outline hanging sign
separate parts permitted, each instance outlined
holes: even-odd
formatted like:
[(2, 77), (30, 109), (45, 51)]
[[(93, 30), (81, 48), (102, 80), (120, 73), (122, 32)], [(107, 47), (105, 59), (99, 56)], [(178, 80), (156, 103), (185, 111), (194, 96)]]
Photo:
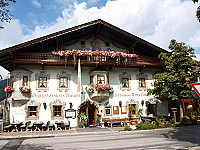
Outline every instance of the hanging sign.
[(76, 110), (72, 109), (69, 109), (65, 110), (65, 118), (74, 118), (72, 119), (76, 118)]

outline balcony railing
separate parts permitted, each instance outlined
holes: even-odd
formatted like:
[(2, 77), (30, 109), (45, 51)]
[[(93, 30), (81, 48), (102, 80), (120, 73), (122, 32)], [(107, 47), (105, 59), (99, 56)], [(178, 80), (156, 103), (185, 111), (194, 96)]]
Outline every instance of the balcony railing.
[[(154, 57), (140, 57), (136, 59), (136, 58), (127, 59), (121, 58), (120, 61), (117, 61), (117, 59), (103, 56), (96, 57), (94, 56), (89, 56), (85, 57), (80, 57), (81, 59), (81, 64), (85, 65), (90, 64), (94, 64), (111, 65), (121, 66), (126, 65), (127, 67), (130, 66), (148, 66), (162, 66), (161, 62), (156, 58)], [(78, 60), (73, 58), (71, 56), (67, 58), (60, 56), (53, 55), (52, 53), (20, 53), (16, 55), (15, 54), (14, 63), (23, 64), (28, 64), (33, 63), (31, 64), (38, 63), (45, 63), (51, 65), (59, 65), (63, 64), (72, 65), (77, 64)]]

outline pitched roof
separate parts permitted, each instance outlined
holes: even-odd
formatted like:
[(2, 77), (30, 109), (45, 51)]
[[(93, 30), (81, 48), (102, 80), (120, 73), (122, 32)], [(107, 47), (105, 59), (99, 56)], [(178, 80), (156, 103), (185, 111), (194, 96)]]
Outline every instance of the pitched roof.
[[(161, 52), (167, 52), (167, 51), (161, 48), (142, 39), (119, 28), (100, 19), (93, 21), (80, 25), (60, 31), (51, 34), (38, 38), (7, 48), (4, 49), (0, 51), (0, 62), (2, 62), (10, 60), (9, 64), (15, 53), (20, 51), (37, 50), (40, 48), (44, 48), (52, 46), (53, 46), (55, 47), (58, 40), (60, 44), (61, 43), (67, 40), (73, 39), (90, 34), (99, 35), (107, 37), (107, 38), (120, 43), (124, 45), (128, 48), (132, 48), (130, 47), (133, 46), (137, 45), (138, 48), (136, 49), (135, 53), (141, 53), (141, 51), (148, 54), (148, 55), (155, 56), (159, 54)], [(0, 63), (0, 65), (6, 68), (7, 69), (4, 64), (5, 63)]]

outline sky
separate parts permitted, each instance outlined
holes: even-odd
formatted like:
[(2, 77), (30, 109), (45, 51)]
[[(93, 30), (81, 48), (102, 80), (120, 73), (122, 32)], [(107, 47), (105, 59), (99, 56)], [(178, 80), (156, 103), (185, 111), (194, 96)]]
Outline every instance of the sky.
[[(128, 32), (137, 36), (164, 49), (168, 50), (168, 46), (171, 39), (175, 39), (179, 42), (184, 42), (189, 46), (193, 47), (197, 56), (197, 59), (200, 60), (200, 24), (195, 16), (196, 10), (199, 4), (195, 4), (190, 0), (16, 0), (16, 3), (11, 3), (9, 8), (13, 16), (10, 23), (4, 23), (0, 22), (0, 26), (4, 26), (4, 29), (0, 29), (0, 50), (30, 40), (52, 33), (78, 25), (98, 19), (101, 19)], [(5, 79), (6, 77), (7, 71), (0, 69), (0, 73)]]

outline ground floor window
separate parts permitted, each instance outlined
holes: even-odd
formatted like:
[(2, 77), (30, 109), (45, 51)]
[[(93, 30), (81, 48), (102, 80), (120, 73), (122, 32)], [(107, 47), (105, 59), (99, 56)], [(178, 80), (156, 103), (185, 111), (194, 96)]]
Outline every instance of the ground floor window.
[(62, 117), (62, 106), (53, 106), (53, 117)]
[(155, 117), (156, 113), (156, 104), (148, 104), (148, 108), (147, 112), (148, 110), (148, 115), (151, 114), (153, 114)]
[(36, 118), (37, 116), (37, 111), (38, 107), (36, 106), (28, 106), (28, 118)]

